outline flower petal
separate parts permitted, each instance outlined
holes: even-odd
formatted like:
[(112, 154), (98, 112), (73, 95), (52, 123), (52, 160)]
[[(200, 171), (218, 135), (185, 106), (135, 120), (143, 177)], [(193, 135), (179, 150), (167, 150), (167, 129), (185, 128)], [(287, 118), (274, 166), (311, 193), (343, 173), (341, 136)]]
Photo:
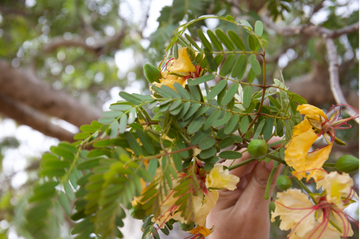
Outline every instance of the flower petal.
[(229, 190), (234, 190), (237, 188), (236, 186), (240, 179), (236, 176), (232, 174), (230, 174), (229, 170), (225, 170), (223, 169), (223, 165), (219, 164), (215, 164), (213, 168), (209, 173), (206, 178), (206, 187), (208, 188), (212, 187), (213, 188), (225, 188)]
[(325, 113), (320, 109), (314, 106), (308, 104), (298, 105), (297, 109), (300, 113), (305, 115), (306, 116), (310, 118), (318, 118), (320, 114), (326, 121), (328, 119)]
[(169, 64), (168, 71), (171, 72), (176, 72), (181, 73), (179, 72), (187, 73), (194, 72), (196, 71), (195, 67), (192, 63), (187, 52), (187, 48), (182, 48), (178, 50), (178, 59), (176, 59), (170, 62)]
[(280, 216), (281, 222), (279, 228), (282, 230), (286, 230), (293, 229), (292, 235), (296, 235), (301, 237), (314, 228), (315, 220), (315, 209), (311, 208), (314, 206), (309, 199), (307, 195), (303, 194), (300, 189), (292, 189), (285, 192), (276, 193), (278, 198), (275, 202), (276, 207), (274, 211), (271, 216), (271, 221), (274, 222), (275, 221), (275, 217)]
[[(311, 128), (307, 130), (307, 131), (292, 138), (289, 144), (287, 144), (285, 152), (285, 160), (288, 165), (294, 168), (298, 172), (302, 171), (306, 171), (307, 168), (305, 167), (306, 163), (305, 161), (309, 150), (314, 141), (319, 137), (317, 135)], [(296, 176), (300, 179), (307, 175), (304, 173), (301, 174)]]
[(333, 144), (324, 147), (316, 150), (308, 154), (306, 158), (305, 165), (306, 170), (309, 170), (310, 175), (306, 176), (308, 181), (311, 177), (315, 179), (315, 181), (316, 181), (322, 178), (322, 174), (321, 170), (315, 170), (317, 169), (321, 169), (325, 161), (327, 160), (332, 149)]

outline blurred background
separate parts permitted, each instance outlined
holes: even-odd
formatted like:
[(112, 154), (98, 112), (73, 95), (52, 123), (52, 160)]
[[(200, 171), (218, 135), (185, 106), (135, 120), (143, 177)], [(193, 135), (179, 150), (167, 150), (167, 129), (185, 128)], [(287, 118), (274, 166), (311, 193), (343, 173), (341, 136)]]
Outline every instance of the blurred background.
[[(358, 111), (359, 105), (358, 91), (359, 81), (359, 34), (358, 30), (359, 14), (359, 2), (355, 0), (308, 0), (300, 1), (260, 0), (256, 1), (238, 0), (43, 0), (0, 0), (0, 239), (14, 239), (26, 237), (26, 230), (23, 226), (24, 216), (21, 212), (25, 202), (24, 198), (38, 179), (38, 170), (42, 154), (61, 141), (73, 142), (73, 135), (79, 131), (79, 127), (101, 117), (102, 111), (107, 110), (110, 104), (120, 99), (118, 92), (150, 94), (143, 72), (143, 65), (148, 62), (157, 65), (162, 58), (173, 31), (180, 25), (202, 15), (214, 14), (223, 16), (232, 15), (236, 21), (244, 19), (253, 24), (257, 20), (263, 20), (265, 27), (264, 37), (267, 41), (266, 56), (267, 78), (269, 84), (275, 78), (279, 78), (282, 73), (289, 89), (307, 99), (309, 103), (326, 110), (336, 103), (330, 87), (329, 62), (329, 49), (325, 46), (324, 33), (334, 41), (339, 66), (340, 86), (336, 90), (345, 96), (346, 101)], [(330, 160), (335, 160), (342, 155), (349, 154), (358, 157), (359, 141), (358, 125), (352, 121), (354, 128), (337, 132), (337, 136), (347, 143), (346, 147), (335, 145)], [(210, 19), (197, 22), (190, 31), (220, 28), (226, 31), (233, 26)], [(58, 232), (59, 238), (72, 238), (69, 234), (70, 218), (61, 216), (51, 223)], [(125, 238), (141, 238), (140, 221), (127, 219), (124, 230)], [(285, 238), (288, 233), (279, 231), (275, 221), (271, 238)], [(358, 221), (358, 204), (347, 211)], [(356, 192), (358, 192), (359, 179), (357, 172), (354, 176)], [(179, 234), (173, 234), (167, 238), (179, 238)], [(356, 226), (354, 238), (359, 238)]]

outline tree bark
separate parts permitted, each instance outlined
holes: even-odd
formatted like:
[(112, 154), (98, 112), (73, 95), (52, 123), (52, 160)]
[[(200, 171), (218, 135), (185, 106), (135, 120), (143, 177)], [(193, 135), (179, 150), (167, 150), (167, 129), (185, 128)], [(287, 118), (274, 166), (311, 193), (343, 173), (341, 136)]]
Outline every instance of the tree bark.
[(73, 138), (73, 134), (62, 128), (49, 122), (48, 117), (43, 114), (28, 107), (15, 102), (1, 95), (0, 96), (0, 112), (6, 116), (16, 120), (20, 124), (27, 125), (40, 132), (48, 136), (57, 138), (62, 141), (66, 141), (70, 142), (74, 141)]
[(26, 105), (43, 113), (50, 116), (55, 116), (79, 127), (84, 124), (87, 124), (94, 120), (96, 120), (101, 117), (101, 110), (95, 107), (83, 104), (74, 98), (62, 91), (56, 90), (33, 74), (29, 73), (13, 67), (4, 60), (0, 60), (0, 95), (22, 104)]

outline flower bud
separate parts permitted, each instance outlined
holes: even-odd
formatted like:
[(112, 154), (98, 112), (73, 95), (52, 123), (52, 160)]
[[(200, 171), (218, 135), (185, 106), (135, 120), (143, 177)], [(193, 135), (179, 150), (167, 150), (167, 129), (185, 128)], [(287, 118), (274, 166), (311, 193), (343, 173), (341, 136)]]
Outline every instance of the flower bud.
[(291, 187), (292, 185), (292, 183), (288, 176), (284, 175), (280, 175), (282, 176), (279, 176), (276, 182), (276, 184), (277, 188), (283, 191), (285, 191)]
[(158, 68), (148, 63), (147, 62), (144, 66), (144, 72), (145, 76), (150, 83), (156, 82), (160, 83), (159, 79), (161, 78), (161, 73)]
[(337, 170), (341, 172), (349, 173), (355, 171), (357, 171), (359, 168), (359, 159), (351, 155), (342, 155), (337, 161), (335, 165)]
[(254, 158), (259, 158), (266, 155), (267, 151), (267, 145), (265, 141), (258, 139), (253, 139), (249, 144), (247, 148), (248, 149), (248, 153)]

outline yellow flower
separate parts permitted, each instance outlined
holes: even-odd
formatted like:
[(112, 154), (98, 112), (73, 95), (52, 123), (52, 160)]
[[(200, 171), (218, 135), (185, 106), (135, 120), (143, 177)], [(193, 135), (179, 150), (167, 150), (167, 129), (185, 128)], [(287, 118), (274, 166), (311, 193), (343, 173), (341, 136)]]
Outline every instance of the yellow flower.
[(321, 186), (324, 191), (326, 191), (326, 198), (327, 202), (335, 204), (338, 208), (343, 209), (344, 205), (343, 199), (348, 199), (351, 194), (353, 185), (353, 181), (351, 177), (347, 174), (346, 173), (340, 174), (334, 171), (328, 174), (326, 174), (324, 178), (320, 180), (316, 183), (318, 190)]
[(213, 168), (209, 173), (206, 178), (206, 187), (209, 188), (224, 188), (230, 190), (235, 190), (236, 186), (240, 179), (237, 176), (230, 174), (229, 170), (225, 170), (223, 169), (223, 165), (219, 164), (215, 164)]
[[(176, 82), (183, 86), (184, 87), (186, 83), (187, 78), (195, 76), (196, 77), (198, 77), (197, 71), (195, 66), (193, 65), (191, 60), (187, 52), (187, 48), (182, 48), (178, 50), (178, 59), (173, 59), (169, 61), (166, 65), (167, 65), (167, 70), (166, 70), (161, 73), (162, 77), (160, 80), (160, 83), (155, 82), (152, 84), (160, 88), (163, 85), (170, 87), (175, 90), (173, 86), (174, 83)], [(177, 74), (175, 75), (171, 74), (173, 73)]]
[[(300, 179), (306, 176), (306, 172), (310, 172), (306, 179), (308, 180), (312, 177), (316, 180), (321, 177), (321, 169), (323, 164), (327, 160), (332, 148), (335, 137), (334, 131), (327, 127), (328, 131), (323, 132), (322, 130), (324, 125), (328, 122), (328, 118), (322, 110), (307, 104), (299, 105), (297, 109), (300, 113), (306, 115), (303, 121), (294, 127), (292, 139), (286, 147), (285, 154), (285, 160), (287, 164), (295, 169), (294, 174)], [(322, 134), (329, 144), (322, 148), (316, 150), (310, 153), (308, 153), (312, 145)]]
[(285, 192), (281, 192), (277, 194), (278, 200), (275, 201), (276, 208), (271, 217), (271, 221), (275, 222), (275, 217), (279, 216), (281, 221), (280, 226), (281, 230), (292, 230), (288, 236), (289, 239), (311, 238), (324, 239), (336, 239), (341, 236), (345, 237), (352, 236), (353, 232), (350, 224), (345, 214), (336, 205), (326, 201), (326, 198), (322, 197), (318, 197), (315, 206), (309, 199), (309, 198), (298, 189), (292, 189)]
[(204, 237), (206, 237), (210, 235), (211, 231), (211, 230), (203, 226), (198, 226), (196, 227), (190, 231), (190, 233), (196, 235), (196, 234), (200, 234)]

